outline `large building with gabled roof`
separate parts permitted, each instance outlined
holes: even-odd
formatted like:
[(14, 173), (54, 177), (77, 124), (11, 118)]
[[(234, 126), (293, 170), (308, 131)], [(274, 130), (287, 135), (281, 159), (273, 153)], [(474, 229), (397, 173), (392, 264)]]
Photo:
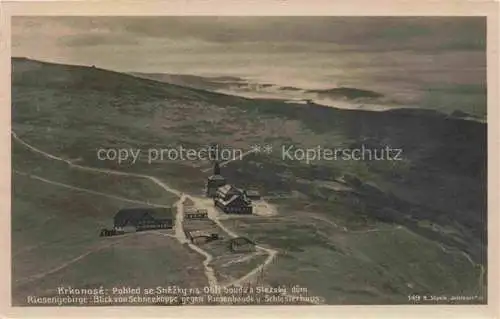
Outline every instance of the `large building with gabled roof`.
[(128, 208), (118, 211), (114, 217), (114, 228), (117, 230), (122, 230), (126, 228), (131, 228), (138, 231), (143, 230), (153, 229), (172, 228), (173, 226), (174, 213), (172, 207), (163, 207), (159, 208)]
[(228, 184), (218, 188), (216, 194), (214, 198), (214, 205), (219, 208), (224, 212), (228, 214), (252, 214), (252, 203), (250, 199), (246, 196), (245, 192), (231, 185)]

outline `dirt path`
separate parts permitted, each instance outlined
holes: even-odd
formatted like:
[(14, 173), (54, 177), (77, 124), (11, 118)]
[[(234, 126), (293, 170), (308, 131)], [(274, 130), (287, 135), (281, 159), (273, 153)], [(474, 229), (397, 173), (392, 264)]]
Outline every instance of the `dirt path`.
[(222, 264), (221, 267), (226, 267), (230, 265), (238, 263), (242, 263), (246, 261), (250, 260), (260, 255), (259, 253), (255, 253), (248, 255), (244, 255), (238, 258), (229, 260), (229, 261)]
[(109, 194), (92, 190), (58, 182), (52, 180), (46, 179), (36, 175), (16, 170), (13, 170), (14, 173), (23, 176), (43, 182), (49, 184), (61, 187), (80, 192), (84, 192), (90, 194), (104, 197), (121, 201), (126, 202), (144, 205), (154, 207), (168, 207), (160, 204), (151, 203), (127, 198), (111, 194)]
[[(15, 132), (12, 132), (13, 137), (27, 148), (48, 158), (54, 160), (66, 162), (71, 167), (78, 169), (89, 171), (98, 172), (111, 175), (129, 176), (132, 177), (145, 178), (150, 180), (166, 191), (175, 194), (181, 198), (174, 204), (177, 207), (175, 231), (175, 238), (182, 244), (188, 244), (189, 247), (206, 258), (204, 262), (205, 271), (209, 284), (213, 285), (218, 283), (217, 282), (212, 268), (208, 266), (208, 265), (214, 257), (212, 256), (198, 247), (188, 242), (184, 232), (182, 224), (183, 218), (182, 203), (185, 197), (181, 192), (168, 186), (157, 178), (153, 176), (116, 171), (107, 169), (94, 168), (75, 164), (68, 160), (52, 155), (33, 146), (19, 138)], [(71, 262), (72, 263), (77, 261), (84, 257), (83, 255), (82, 257)], [(46, 180), (52, 183), (62, 184), (60, 183)], [(98, 192), (94, 192), (98, 195), (103, 195)], [(74, 186), (66, 185), (72, 188)], [(147, 204), (144, 201), (140, 203)], [(79, 189), (76, 186), (75, 189)]]
[[(104, 240), (109, 240), (110, 242), (99, 246), (95, 248), (91, 249), (84, 253), (47, 271), (31, 276), (27, 278), (16, 281), (16, 284), (24, 284), (38, 280), (43, 278), (48, 275), (52, 274), (64, 269), (73, 264), (81, 260), (91, 254), (112, 246), (117, 244), (121, 242), (126, 238), (133, 236), (145, 235), (151, 232), (136, 232), (132, 233), (124, 234), (117, 237), (103, 237)], [(164, 233), (160, 233), (161, 235), (175, 238), (175, 236), (171, 234)]]
[[(219, 285), (213, 269), (210, 265), (210, 263), (213, 259), (212, 255), (193, 244), (187, 239), (183, 226), (184, 212), (184, 202), (187, 197), (185, 194), (181, 194), (180, 199), (174, 204), (176, 208), (176, 212), (175, 225), (174, 229), (175, 231), (175, 238), (182, 244), (187, 244), (189, 248), (190, 248), (201, 255), (205, 257), (205, 260), (203, 261), (204, 271), (210, 286), (213, 287)], [(163, 234), (158, 232), (159, 234)]]
[(97, 168), (79, 165), (72, 162), (70, 160), (55, 156), (39, 149), (31, 145), (19, 138), (15, 132), (12, 132), (12, 136), (18, 141), (25, 146), (31, 150), (44, 156), (50, 159), (61, 161), (67, 163), (71, 167), (83, 170), (102, 173), (112, 175), (125, 176), (141, 178), (149, 179), (162, 188), (167, 191), (180, 197), (181, 196), (181, 192), (168, 186), (157, 178), (156, 177), (142, 174), (132, 173), (113, 170), (107, 169)]
[(213, 259), (213, 255), (203, 250), (197, 246), (191, 243), (188, 244), (190, 248), (196, 251), (200, 254), (205, 256), (205, 261), (204, 259), (203, 265), (205, 269), (205, 274), (208, 280), (209, 286), (211, 287), (215, 287), (219, 285), (213, 269), (210, 265), (210, 264)]
[[(480, 267), (480, 273), (478, 279), (478, 289), (482, 292), (484, 288), (483, 280), (484, 272), (485, 272), (484, 267), (482, 264), (476, 264), (469, 255), (465, 252), (460, 250), (447, 247), (444, 245), (440, 243), (436, 242), (432, 240), (428, 240), (439, 247), (444, 253), (449, 254), (457, 254), (463, 256), (469, 262), (473, 269), (473, 271), (476, 271), (476, 267)], [(399, 228), (413, 235), (414, 236), (418, 236), (418, 235), (407, 228), (402, 226)]]
[[(217, 280), (212, 269), (209, 265), (213, 259), (212, 255), (204, 251), (199, 247), (188, 242), (182, 226), (183, 216), (182, 204), (185, 198), (189, 198), (194, 202), (196, 206), (207, 209), (209, 218), (226, 233), (233, 238), (240, 236), (222, 224), (218, 218), (218, 213), (212, 205), (207, 204), (205, 200), (197, 197), (186, 195), (175, 189), (170, 187), (154, 176), (116, 171), (108, 169), (94, 168), (75, 164), (69, 160), (61, 158), (45, 152), (25, 142), (12, 131), (12, 136), (18, 141), (31, 150), (53, 160), (62, 161), (75, 168), (88, 171), (99, 172), (106, 174), (143, 178), (148, 179), (156, 184), (166, 191), (176, 195), (180, 198), (176, 203), (177, 209), (177, 214), (175, 232), (175, 236), (181, 244), (187, 243), (189, 247), (205, 257), (205, 261), (203, 263), (208, 281), (210, 285), (217, 285)], [(272, 263), (278, 253), (276, 250), (257, 245), (255, 249), (265, 252), (268, 256), (264, 263), (254, 268), (244, 276), (225, 285), (223, 287), (240, 286), (250, 281)], [(462, 254), (475, 267), (477, 266), (466, 253), (451, 251), (440, 245), (444, 253), (457, 253)], [(80, 256), (68, 262), (60, 267), (64, 267), (79, 260), (86, 256)], [(372, 230), (355, 231), (353, 232), (364, 233), (379, 231), (379, 229), (370, 229)], [(352, 232), (345, 227), (341, 227), (330, 221), (329, 222), (334, 224), (337, 228), (341, 228), (344, 232)], [(222, 162), (220, 166), (224, 166), (237, 159)], [(242, 157), (254, 152), (254, 149), (242, 154)], [(409, 230), (401, 226), (396, 229), (404, 229)], [(48, 272), (50, 273), (57, 271), (59, 268)], [(206, 172), (210, 170), (210, 168), (203, 171)], [(484, 268), (481, 266), (483, 273)]]
[[(205, 259), (203, 262), (204, 269), (205, 275), (206, 276), (210, 287), (214, 287), (218, 285), (218, 282), (213, 269), (209, 264), (213, 260), (213, 256), (200, 248), (199, 247), (188, 242), (187, 237), (186, 239), (184, 235), (185, 242), (191, 249), (195, 251), (201, 255), (205, 257)], [(172, 235), (163, 233), (156, 231), (154, 233), (164, 236), (174, 237), (175, 238), (180, 241), (183, 240), (177, 235), (177, 231), (176, 230), (176, 235)]]
[(185, 195), (182, 195), (180, 199), (173, 204), (176, 208), (175, 227), (174, 225), (175, 236), (180, 243), (184, 244), (189, 242), (185, 234), (183, 226), (184, 213), (183, 210), (183, 203), (185, 199)]
[(56, 267), (44, 272), (37, 274), (31, 276), (27, 278), (18, 280), (14, 283), (21, 285), (41, 279), (48, 275), (55, 273), (81, 260), (87, 256), (91, 254), (101, 250), (113, 246), (121, 241), (116, 241), (114, 242), (108, 243), (101, 245), (86, 252), (68, 261), (63, 263)]
[[(219, 221), (213, 207), (207, 205), (198, 198), (184, 194), (177, 190), (172, 188), (164, 183), (154, 176), (116, 171), (108, 169), (94, 168), (75, 164), (70, 161), (57, 156), (52, 155), (33, 146), (19, 138), (15, 132), (12, 132), (13, 137), (18, 141), (31, 150), (53, 160), (62, 161), (66, 163), (71, 167), (79, 169), (113, 175), (136, 177), (149, 179), (166, 191), (181, 197), (176, 203), (177, 208), (176, 225), (175, 224), (176, 237), (181, 244), (188, 243), (189, 247), (206, 257), (204, 264), (208, 281), (216, 284), (215, 276), (212, 277), (213, 269), (208, 265), (213, 258), (213, 256), (187, 241), (182, 225), (183, 218), (182, 203), (186, 198), (190, 198), (196, 205), (205, 208), (209, 211), (209, 218), (213, 220), (220, 228), (230, 236), (234, 238), (240, 236), (230, 230)], [(225, 286), (238, 286), (245, 282), (270, 264), (276, 255), (278, 251), (257, 245), (256, 249), (266, 252), (269, 256), (262, 265), (258, 266), (252, 270), (245, 276), (230, 283)], [(254, 151), (252, 150), (242, 154), (245, 155), (249, 154)], [(224, 163), (226, 165), (234, 160), (231, 160)]]
[[(50, 159), (65, 162), (71, 167), (78, 169), (112, 175), (135, 177), (148, 179), (155, 183), (166, 191), (176, 195), (180, 198), (176, 203), (177, 208), (176, 229), (175, 237), (182, 244), (187, 243), (189, 247), (205, 257), (205, 261), (203, 263), (208, 281), (210, 285), (217, 285), (217, 280), (212, 269), (209, 265), (213, 259), (212, 255), (204, 251), (199, 247), (188, 242), (182, 226), (183, 215), (182, 206), (183, 201), (187, 198), (191, 199), (196, 205), (207, 209), (209, 213), (208, 217), (232, 238), (239, 237), (239, 235), (229, 229), (220, 222), (218, 218), (218, 214), (211, 205), (207, 205), (202, 199), (184, 194), (177, 190), (172, 188), (161, 181), (157, 177), (142, 174), (130, 173), (106, 169), (96, 168), (79, 165), (74, 163), (69, 160), (50, 154), (33, 146), (19, 138), (15, 132), (12, 132), (12, 136), (19, 142), (29, 149)], [(258, 245), (256, 245), (256, 249), (265, 252), (268, 256), (263, 264), (256, 267), (244, 276), (223, 286), (225, 287), (235, 286), (238, 287), (251, 280), (256, 275), (270, 265), (278, 253), (276, 250)], [(242, 155), (242, 157), (254, 152), (254, 150), (250, 150)], [(221, 164), (222, 167), (235, 160), (230, 160)], [(76, 259), (70, 263), (76, 262)]]
[[(239, 287), (243, 284), (249, 281), (257, 274), (267, 267), (274, 259), (278, 252), (276, 250), (268, 248), (259, 245), (255, 245), (256, 249), (261, 251), (267, 254), (268, 256), (264, 262), (264, 263), (256, 267), (244, 276), (229, 283), (224, 285), (224, 287), (228, 287), (233, 286)], [(221, 222), (218, 217), (218, 213), (214, 207), (208, 202), (204, 199), (192, 196), (185, 196), (193, 201), (195, 206), (202, 208), (207, 210), (209, 219), (211, 219), (215, 224), (232, 238), (240, 237), (239, 235), (228, 228), (223, 224)]]

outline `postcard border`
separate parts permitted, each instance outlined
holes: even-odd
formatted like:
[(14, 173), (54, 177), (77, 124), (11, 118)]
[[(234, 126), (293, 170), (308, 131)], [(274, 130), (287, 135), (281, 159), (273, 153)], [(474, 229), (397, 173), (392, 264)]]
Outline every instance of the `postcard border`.
[[(3, 126), (8, 128), (9, 134), (2, 135), (0, 146), (2, 151), (1, 174), (4, 178), (1, 188), (1, 218), (2, 248), (0, 270), (6, 280), (1, 280), (0, 299), (2, 304), (0, 314), (8, 318), (27, 317), (86, 317), (90, 316), (148, 317), (166, 316), (179, 318), (192, 317), (197, 315), (218, 317), (227, 316), (242, 318), (257, 317), (302, 317), (307, 316), (320, 317), (324, 316), (347, 317), (406, 317), (410, 318), (421, 317), (448, 316), (470, 318), (492, 318), (499, 315), (499, 306), (493, 300), (498, 300), (499, 236), (500, 225), (498, 215), (491, 213), (500, 206), (498, 198), (494, 192), (500, 184), (498, 163), (500, 159), (497, 143), (500, 139), (498, 78), (499, 62), (498, 2), (449, 1), (421, 1), (417, 2), (383, 1), (271, 0), (267, 2), (219, 0), (174, 1), (103, 1), (97, 2), (75, 1), (13, 1), (0, 3), (0, 100), (2, 107), (0, 117)], [(58, 307), (11, 307), (10, 248), (10, 194), (11, 190), (10, 125), (10, 73), (11, 69), (10, 38), (10, 26), (11, 16), (56, 16), (67, 15), (78, 16), (87, 15), (104, 16), (119, 15), (123, 16), (194, 15), (258, 15), (292, 16), (302, 15), (321, 16), (486, 16), (488, 20), (487, 46), (488, 124), (488, 190), (492, 190), (488, 195), (488, 306), (295, 306), (244, 306), (228, 307), (224, 306), (210, 307), (205, 306), (185, 307), (98, 307), (92, 308)]]

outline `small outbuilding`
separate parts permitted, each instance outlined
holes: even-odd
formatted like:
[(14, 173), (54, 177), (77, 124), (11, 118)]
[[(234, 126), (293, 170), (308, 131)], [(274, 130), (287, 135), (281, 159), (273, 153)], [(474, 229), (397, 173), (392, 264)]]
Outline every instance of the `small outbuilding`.
[(219, 239), (219, 235), (216, 233), (200, 230), (197, 230), (193, 231), (187, 231), (185, 232), (186, 236), (192, 243), (197, 244), (201, 244), (213, 241)]
[(260, 193), (256, 190), (245, 190), (244, 193), (247, 198), (251, 200), (260, 200), (261, 198), (261, 197)]
[(256, 250), (255, 246), (256, 246), (255, 242), (251, 241), (251, 240), (245, 237), (238, 237), (230, 239), (229, 243), (229, 247), (230, 251), (235, 253), (252, 252)]
[(187, 211), (184, 213), (184, 217), (187, 219), (207, 219), (208, 217), (208, 210), (206, 209), (199, 209), (195, 210), (191, 210)]

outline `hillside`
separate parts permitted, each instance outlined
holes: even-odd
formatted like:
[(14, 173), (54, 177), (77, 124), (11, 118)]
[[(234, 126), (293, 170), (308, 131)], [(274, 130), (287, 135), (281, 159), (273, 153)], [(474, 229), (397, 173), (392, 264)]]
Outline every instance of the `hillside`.
[(376, 98), (384, 96), (377, 92), (373, 92), (373, 91), (354, 88), (342, 87), (337, 88), (328, 89), (320, 90), (310, 90), (307, 92), (316, 93), (321, 95), (345, 97), (349, 99), (366, 98)]
[[(434, 111), (402, 110), (379, 112), (339, 109), (317, 105), (290, 104), (278, 100), (248, 99), (165, 83), (92, 67), (64, 65), (14, 58), (12, 62), (12, 128), (23, 139), (50, 153), (69, 159), (79, 159), (79, 164), (158, 176), (181, 191), (198, 195), (209, 172), (201, 171), (210, 163), (173, 161), (150, 164), (144, 161), (119, 163), (97, 159), (96, 150), (103, 148), (160, 148), (178, 145), (201, 147), (214, 142), (227, 146), (249, 150), (253, 144), (273, 145), (273, 154), (252, 154), (223, 168), (223, 174), (233, 183), (258, 189), (272, 200), (285, 214), (261, 227), (252, 221), (241, 221), (238, 227), (267, 244), (279, 248), (286, 266), (281, 274), (271, 274), (275, 281), (314, 260), (319, 273), (311, 284), (307, 272), (301, 273), (300, 280), (326, 294), (333, 292), (330, 301), (338, 303), (342, 298), (334, 286), (324, 287), (333, 274), (345, 279), (353, 264), (359, 271), (351, 280), (361, 286), (363, 281), (370, 281), (377, 291), (368, 298), (379, 302), (403, 300), (413, 290), (407, 287), (406, 282), (422, 280), (419, 290), (428, 291), (440, 286), (451, 291), (473, 291), (478, 278), (475, 273), (461, 284), (460, 278), (469, 265), (462, 252), (476, 263), (486, 266), (486, 124), (448, 117)], [(282, 145), (309, 148), (356, 148), (361, 147), (402, 149), (403, 161), (316, 161), (308, 163), (283, 159), (280, 153)], [(362, 274), (364, 269), (378, 269), (382, 272), (398, 271), (401, 275), (385, 288), (376, 273)], [(393, 227), (402, 226), (411, 233), (392, 232), (388, 235), (356, 235), (376, 227)], [(336, 260), (336, 253), (341, 253), (341, 271), (324, 267), (321, 258)], [(449, 275), (445, 278), (433, 272), (433, 262), (442, 265)], [(365, 287), (346, 294), (358, 301), (363, 300)], [(409, 249), (428, 250), (420, 262), (415, 254), (408, 254)], [(419, 276), (403, 269), (406, 263), (415, 263)], [(453, 258), (433, 244), (442, 245), (457, 253)], [(304, 234), (296, 227), (307, 222), (312, 231)], [(353, 232), (345, 233), (326, 223), (340, 225)], [(13, 162), (23, 160), (23, 153), (13, 156)], [(289, 199), (280, 199), (278, 194), (286, 194)], [(386, 252), (391, 241), (394, 248)]]

